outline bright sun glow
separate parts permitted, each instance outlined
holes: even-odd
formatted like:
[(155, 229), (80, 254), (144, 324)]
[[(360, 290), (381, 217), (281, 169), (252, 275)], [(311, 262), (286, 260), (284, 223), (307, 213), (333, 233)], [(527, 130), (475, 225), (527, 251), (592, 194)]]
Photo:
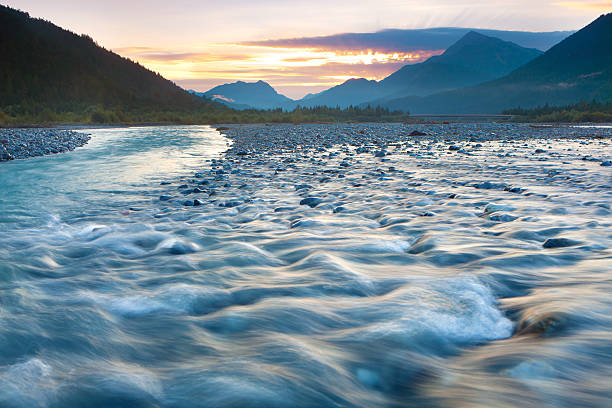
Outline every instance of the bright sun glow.
[(288, 48), (223, 44), (207, 46), (203, 49), (168, 52), (164, 50), (139, 47), (116, 49), (118, 53), (129, 57), (179, 83), (206, 78), (210, 81), (202, 85), (194, 85), (193, 89), (204, 90), (221, 83), (240, 80), (247, 81), (265, 80), (276, 86), (290, 87), (294, 96), (302, 96), (313, 89), (333, 86), (352, 78), (361, 77), (372, 80), (382, 79), (403, 65), (420, 62), (434, 55), (440, 54), (443, 50), (432, 51), (428, 50), (399, 53), (386, 53), (373, 50), (351, 51), (330, 51), (305, 48)]

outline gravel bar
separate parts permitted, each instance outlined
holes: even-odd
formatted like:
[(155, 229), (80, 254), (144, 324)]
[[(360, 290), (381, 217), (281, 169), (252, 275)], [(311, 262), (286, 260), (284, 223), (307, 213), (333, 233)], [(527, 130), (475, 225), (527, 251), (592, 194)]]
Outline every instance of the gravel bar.
[(305, 148), (328, 149), (335, 145), (351, 144), (366, 149), (376, 149), (383, 151), (390, 145), (411, 141), (427, 140), (451, 144), (458, 143), (476, 143), (496, 140), (501, 141), (516, 142), (536, 139), (543, 140), (568, 139), (610, 139), (612, 135), (612, 128), (604, 128), (585, 126), (551, 126), (509, 123), (471, 123), (425, 124), (366, 123), (364, 124), (344, 124), (262, 125), (225, 125), (217, 129), (234, 142), (228, 154), (236, 156), (253, 156), (296, 151), (300, 151)]
[(90, 135), (69, 130), (51, 129), (0, 129), (0, 162), (5, 161), (46, 155), (66, 152), (71, 151), (86, 144), (90, 139)]

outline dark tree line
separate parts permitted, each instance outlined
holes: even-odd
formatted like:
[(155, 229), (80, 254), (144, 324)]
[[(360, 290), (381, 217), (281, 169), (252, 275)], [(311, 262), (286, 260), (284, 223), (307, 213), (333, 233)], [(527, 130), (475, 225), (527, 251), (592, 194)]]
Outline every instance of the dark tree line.
[(582, 101), (576, 104), (564, 106), (551, 106), (547, 105), (531, 109), (523, 109), (519, 108), (506, 111), (503, 113), (514, 115), (521, 121), (542, 122), (567, 122), (571, 123), (592, 122), (597, 122), (601, 123), (612, 122), (612, 102)]

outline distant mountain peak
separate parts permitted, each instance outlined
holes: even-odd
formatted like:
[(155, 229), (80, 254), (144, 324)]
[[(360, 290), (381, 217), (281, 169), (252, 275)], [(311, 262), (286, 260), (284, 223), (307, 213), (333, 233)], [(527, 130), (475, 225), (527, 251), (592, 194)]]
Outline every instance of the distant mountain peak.
[(395, 98), (402, 96), (426, 95), (457, 88), (474, 85), (501, 77), (541, 55), (542, 51), (522, 47), (514, 43), (487, 36), (473, 30), (468, 32), (442, 54), (432, 57), (423, 63), (405, 66), (380, 82), (389, 92)]
[[(474, 39), (487, 39), (496, 38), (494, 37), (487, 36), (485, 35), (480, 33), (480, 32), (473, 30), (470, 31), (464, 35), (463, 40)], [(461, 41), (461, 40), (462, 39), (458, 40)]]
[(235, 105), (230, 106), (240, 105), (243, 107), (251, 107), (261, 109), (270, 109), (284, 107), (294, 102), (289, 98), (280, 94), (268, 83), (262, 80), (253, 82), (238, 81), (217, 86), (204, 93), (205, 96), (213, 98), (220, 101), (230, 102)]
[[(494, 48), (494, 51), (502, 51), (502, 48), (519, 50), (517, 49), (530, 50), (514, 43), (502, 40), (498, 38), (487, 36), (475, 31), (470, 31), (454, 44), (445, 51), (441, 56), (432, 58), (435, 59), (441, 57), (454, 55), (465, 52), (466, 48), (471, 47), (489, 47)], [(474, 50), (478, 53), (478, 48)]]
[(352, 79), (348, 79), (345, 83), (361, 83), (374, 82), (376, 81), (372, 81), (365, 78), (350, 78)]

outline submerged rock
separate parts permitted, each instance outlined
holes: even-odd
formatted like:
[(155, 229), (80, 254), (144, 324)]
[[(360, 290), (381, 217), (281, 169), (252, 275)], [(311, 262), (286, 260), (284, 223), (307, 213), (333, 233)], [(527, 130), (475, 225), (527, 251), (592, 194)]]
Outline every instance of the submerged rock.
[(314, 197), (309, 197), (300, 201), (300, 205), (307, 205), (311, 207), (312, 208), (314, 208), (319, 205), (322, 201), (320, 198)]
[(510, 214), (496, 213), (489, 216), (489, 219), (493, 221), (500, 222), (511, 222), (519, 218)]
[(232, 208), (238, 206), (242, 204), (242, 201), (238, 200), (229, 200), (219, 204), (219, 207), (230, 208)]
[(493, 190), (505, 190), (509, 188), (508, 184), (502, 183), (495, 183), (487, 181), (486, 182), (473, 184), (473, 188), (474, 187), (478, 189)]
[(573, 240), (565, 238), (552, 238), (548, 239), (544, 242), (543, 247), (548, 249), (557, 248), (570, 247), (575, 246), (580, 244), (580, 242)]
[(484, 212), (488, 214), (501, 211), (510, 211), (514, 210), (514, 208), (510, 206), (503, 204), (490, 203), (485, 207)]

